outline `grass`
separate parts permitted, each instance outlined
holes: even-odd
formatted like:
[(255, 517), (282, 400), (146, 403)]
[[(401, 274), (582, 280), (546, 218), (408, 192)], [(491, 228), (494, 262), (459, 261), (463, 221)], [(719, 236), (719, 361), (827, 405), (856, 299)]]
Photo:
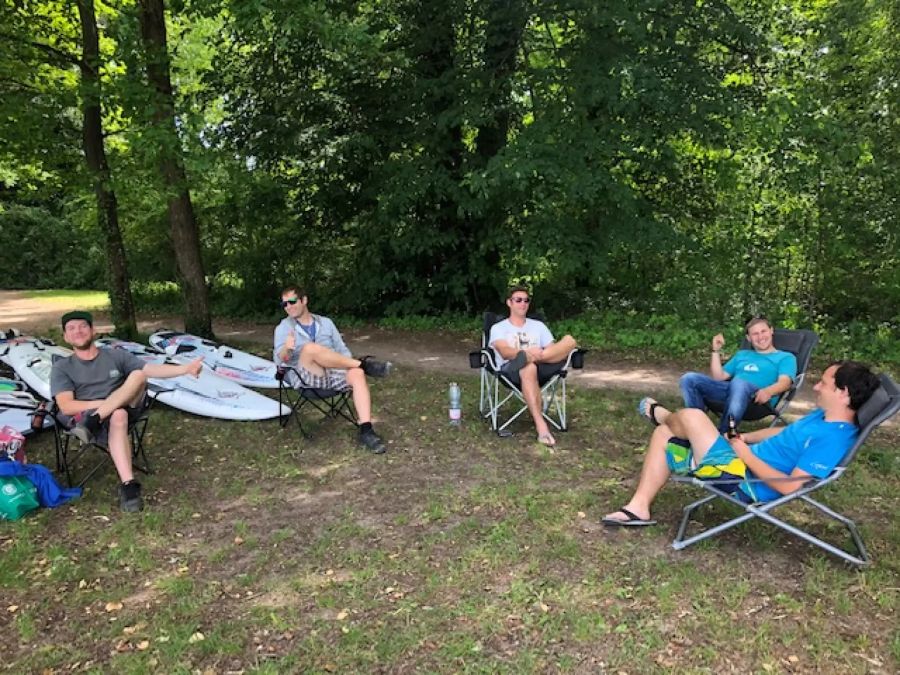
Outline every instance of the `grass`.
[[(477, 420), (471, 408), (477, 380), (461, 380), (468, 405), (463, 427), (453, 430), (444, 423), (445, 377), (404, 369), (374, 387), (378, 426), (389, 441), (389, 454), (376, 458), (359, 449), (346, 422), (310, 420), (315, 439), (305, 443), (293, 427), (283, 431), (274, 423), (227, 423), (195, 418), (161, 406), (153, 412), (146, 442), (158, 473), (143, 480), (149, 508), (139, 515), (120, 514), (114, 504), (115, 479), (111, 468), (88, 486), (84, 498), (54, 511), (44, 511), (0, 529), (0, 625), (5, 628), (4, 666), (15, 672), (82, 670), (128, 672), (243, 671), (257, 673), (399, 671), (458, 672), (666, 672), (753, 671), (896, 672), (900, 666), (898, 622), (898, 465), (887, 461), (900, 438), (895, 427), (877, 432), (851, 473), (822, 499), (858, 519), (876, 565), (860, 573), (760, 522), (738, 527), (715, 541), (677, 553), (669, 547), (688, 488), (669, 487), (659, 498), (654, 514), (662, 525), (640, 532), (605, 530), (596, 519), (622, 502), (632, 489), (648, 430), (634, 415), (632, 395), (571, 387), (570, 426), (553, 455), (533, 443), (531, 429), (517, 422), (513, 438), (500, 439)], [(52, 464), (52, 439), (46, 435), (28, 442), (31, 460)], [(835, 528), (817, 525), (802, 511), (797, 519), (843, 544), (844, 534)], [(724, 506), (703, 518), (727, 513)]]
[(40, 300), (45, 303), (65, 305), (75, 303), (81, 308), (88, 309), (104, 309), (109, 307), (109, 298), (106, 291), (46, 289), (42, 290), (29, 290), (23, 292), (26, 297)]

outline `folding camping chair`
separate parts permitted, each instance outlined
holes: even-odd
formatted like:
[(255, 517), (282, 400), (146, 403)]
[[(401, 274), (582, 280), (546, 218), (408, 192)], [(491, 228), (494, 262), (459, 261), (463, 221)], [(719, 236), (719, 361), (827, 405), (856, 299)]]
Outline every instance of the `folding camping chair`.
[[(796, 491), (769, 502), (747, 504), (718, 487), (715, 480), (703, 480), (691, 477), (672, 477), (674, 482), (688, 482), (712, 493), (684, 507), (681, 524), (672, 545), (677, 551), (714, 536), (750, 519), (757, 517), (778, 527), (855, 565), (861, 566), (868, 565), (871, 561), (854, 521), (838, 513), (810, 497), (811, 493), (835, 481), (844, 474), (873, 429), (894, 415), (900, 408), (900, 390), (887, 374), (882, 374), (880, 387), (856, 414), (860, 430), (857, 440), (838, 466), (825, 479), (813, 479)], [(791, 503), (797, 500), (807, 503), (828, 517), (838, 521), (848, 529), (857, 552), (848, 552), (774, 516), (771, 512), (775, 509)], [(698, 507), (721, 498), (736, 505), (744, 511), (741, 515), (685, 539), (688, 526), (694, 512)]]
[(312, 436), (304, 429), (300, 415), (305, 406), (310, 405), (328, 418), (342, 417), (352, 424), (357, 425), (358, 421), (352, 402), (352, 387), (342, 390), (314, 388), (305, 385), (305, 381), (298, 369), (288, 366), (279, 366), (276, 371), (276, 379), (279, 383), (279, 404), (290, 409), (288, 413), (283, 412), (279, 417), (280, 428), (286, 428), (292, 417), (296, 420), (300, 432), (308, 440)]
[[(479, 410), (482, 417), (490, 421), (491, 429), (499, 434), (527, 410), (518, 376), (505, 374), (498, 367), (494, 350), (488, 345), (492, 326), (507, 317), (490, 312), (486, 312), (484, 318), (480, 350), (469, 352), (470, 367), (480, 369), (480, 389)], [(572, 349), (558, 370), (539, 379), (543, 404), (543, 417), (557, 430), (566, 431), (568, 427), (566, 403), (566, 382), (569, 369), (583, 369), (585, 349)], [(522, 406), (503, 421), (501, 418), (501, 410), (508, 401), (519, 402)], [(541, 320), (539, 316), (529, 314), (529, 318)]]
[[(783, 414), (802, 386), (808, 368), (812, 353), (819, 340), (819, 336), (810, 330), (779, 329), (774, 330), (773, 344), (776, 349), (794, 354), (797, 362), (797, 373), (790, 388), (780, 396), (774, 405), (770, 403), (762, 404), (751, 402), (744, 416), (745, 421), (758, 421), (770, 416), (775, 416), (769, 426), (774, 426), (780, 422), (784, 424)], [(714, 401), (704, 401), (709, 409), (720, 417), (723, 413), (724, 407), (722, 402)], [(739, 349), (752, 349), (749, 340), (745, 337)]]
[[(54, 400), (48, 409), (54, 423), (57, 475), (64, 476), (69, 487), (83, 486), (112, 458), (106, 444), (96, 441), (84, 444), (71, 432), (74, 426), (72, 418), (60, 412)], [(137, 418), (129, 422), (128, 432), (131, 444), (133, 469), (148, 475), (153, 473), (147, 456), (144, 441), (151, 408), (154, 399), (147, 396), (142, 410)], [(97, 451), (102, 455), (97, 462), (87, 468), (77, 481), (72, 479), (77, 466), (87, 461), (87, 456)]]

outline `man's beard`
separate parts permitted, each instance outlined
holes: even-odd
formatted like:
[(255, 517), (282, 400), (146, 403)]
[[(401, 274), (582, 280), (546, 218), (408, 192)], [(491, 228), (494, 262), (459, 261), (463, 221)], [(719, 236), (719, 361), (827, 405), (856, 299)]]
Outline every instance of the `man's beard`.
[(89, 337), (91, 338), (87, 338), (80, 343), (70, 343), (73, 349), (81, 351), (89, 349), (93, 341), (93, 337)]

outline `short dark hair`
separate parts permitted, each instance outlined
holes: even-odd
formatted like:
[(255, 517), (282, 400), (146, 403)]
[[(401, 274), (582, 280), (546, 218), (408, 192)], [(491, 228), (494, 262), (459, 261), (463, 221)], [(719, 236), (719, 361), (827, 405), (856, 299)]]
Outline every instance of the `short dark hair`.
[(850, 408), (857, 412), (880, 386), (879, 378), (865, 365), (859, 362), (850, 360), (837, 360), (828, 365), (837, 367), (835, 374), (835, 385), (840, 389), (847, 389), (850, 399)]
[(530, 295), (530, 289), (523, 284), (518, 284), (510, 287), (507, 292), (506, 299), (510, 299), (514, 293), (519, 292), (524, 292)]
[(771, 330), (773, 327), (771, 321), (766, 317), (761, 315), (752, 317), (746, 322), (745, 327), (745, 333), (749, 334), (750, 329), (754, 326), (759, 323), (766, 323)]
[(284, 287), (281, 292), (281, 297), (291, 292), (295, 293), (298, 298), (304, 298), (308, 296), (304, 288), (295, 284), (291, 284)]

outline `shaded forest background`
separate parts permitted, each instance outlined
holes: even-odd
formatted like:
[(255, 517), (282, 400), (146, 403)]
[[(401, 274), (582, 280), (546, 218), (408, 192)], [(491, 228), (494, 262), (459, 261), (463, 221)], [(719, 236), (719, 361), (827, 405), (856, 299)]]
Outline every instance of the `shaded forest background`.
[(657, 317), (718, 325), (761, 311), (785, 323), (898, 336), (900, 297), (898, 202), (900, 194), (900, 4), (891, 0), (635, 0), (627, 2), (527, 0), (372, 0), (368, 2), (288, 0), (125, 0), (121, 2), (13, 0), (0, 9), (0, 288), (108, 287), (122, 333), (133, 329), (134, 304), (183, 302), (189, 329), (208, 333), (210, 313), (274, 316), (279, 286), (295, 279), (307, 285), (318, 310), (364, 317), (467, 314), (495, 305), (510, 280), (528, 281), (551, 318), (590, 312), (642, 322)]

